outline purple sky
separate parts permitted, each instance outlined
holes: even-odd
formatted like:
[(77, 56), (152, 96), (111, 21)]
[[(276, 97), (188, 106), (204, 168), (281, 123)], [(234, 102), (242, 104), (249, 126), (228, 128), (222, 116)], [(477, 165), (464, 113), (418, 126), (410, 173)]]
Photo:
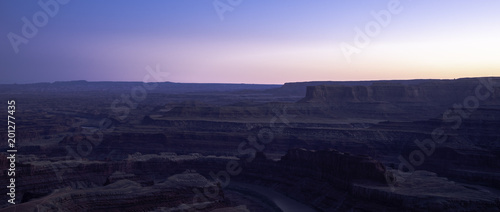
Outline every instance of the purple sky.
[[(236, 1), (220, 0), (220, 5), (233, 10), (222, 13), (223, 21), (213, 4), (214, 0), (152, 1), (94, 0), (60, 2), (53, 0), (30, 1), (26, 0), (0, 0), (0, 32), (3, 36), (0, 40), (0, 83), (23, 83), (77, 80), (100, 81), (141, 81), (148, 73), (144, 67), (160, 65), (162, 71), (169, 73), (167, 81), (180, 82), (265, 83), (281, 83), (294, 81), (438, 78), (451, 78), (500, 75), (500, 0), (464, 1), (433, 1), (429, 0), (409, 1), (374, 0), (370, 1), (244, 0), (238, 5), (229, 4)], [(37, 33), (28, 38), (23, 33), (23, 16), (32, 23), (34, 17), (38, 17)], [(53, 10), (55, 1), (59, 9), (48, 15), (37, 2), (51, 4), (48, 9)], [(391, 15), (389, 20), (385, 15), (380, 22), (372, 13)], [(356, 27), (365, 36), (369, 41), (361, 39)]]

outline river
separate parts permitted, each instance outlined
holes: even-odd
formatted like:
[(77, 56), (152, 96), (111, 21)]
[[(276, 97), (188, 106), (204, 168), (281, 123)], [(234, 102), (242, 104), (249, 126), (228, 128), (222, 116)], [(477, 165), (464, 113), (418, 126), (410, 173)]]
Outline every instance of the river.
[(228, 189), (237, 190), (242, 190), (240, 189), (251, 191), (252, 193), (256, 193), (267, 199), (272, 202), (284, 212), (318, 212), (313, 208), (288, 197), (272, 189), (261, 186), (250, 184), (235, 182), (231, 182)]

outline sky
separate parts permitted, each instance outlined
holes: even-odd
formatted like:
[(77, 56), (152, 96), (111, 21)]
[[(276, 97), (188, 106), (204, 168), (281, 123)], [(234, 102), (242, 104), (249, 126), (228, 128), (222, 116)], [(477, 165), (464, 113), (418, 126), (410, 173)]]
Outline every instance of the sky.
[(307, 0), (134, 0), (39, 0), (0, 0), (0, 83), (27, 83), (77, 80), (98, 81), (142, 81), (148, 73), (145, 66), (159, 67), (166, 77), (161, 80), (173, 82), (282, 84), (286, 82), (412, 79), (449, 79), (465, 77), (500, 76), (500, 0), (457, 1), (407, 0), (361, 0), (357, 1)]

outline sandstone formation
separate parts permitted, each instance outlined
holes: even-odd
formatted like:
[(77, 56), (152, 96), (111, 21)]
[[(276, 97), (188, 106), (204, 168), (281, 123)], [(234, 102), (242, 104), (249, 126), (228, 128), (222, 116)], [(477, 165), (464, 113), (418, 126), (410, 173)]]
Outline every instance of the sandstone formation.
[[(421, 80), (288, 83), (282, 86), (222, 85), (165, 83), (147, 93), (143, 101), (120, 102), (118, 111), (112, 102), (130, 94), (130, 89), (142, 83), (83, 82), (64, 82), (5, 86), (0, 84), (0, 100), (15, 94), (19, 105), (16, 111), (17, 138), (16, 183), (16, 207), (10, 206), (3, 195), (0, 211), (49, 211), (53, 210), (126, 211), (180, 211), (198, 208), (202, 211), (282, 211), (269, 197), (250, 188), (237, 187), (238, 182), (270, 189), (313, 210), (324, 211), (500, 211), (500, 180), (500, 93), (499, 78), (467, 78), (452, 80)], [(230, 177), (230, 184), (225, 186), (220, 174), (235, 160), (241, 167), (241, 173)], [(0, 144), (1, 179), (7, 179), (6, 141)], [(202, 191), (216, 188), (220, 191), (212, 198), (205, 196), (206, 201), (192, 203), (197, 196), (193, 189)], [(433, 139), (436, 129), (446, 137), (442, 142), (421, 144)], [(409, 174), (401, 170), (413, 165)], [(7, 140), (7, 134), (0, 132), (0, 138)]]

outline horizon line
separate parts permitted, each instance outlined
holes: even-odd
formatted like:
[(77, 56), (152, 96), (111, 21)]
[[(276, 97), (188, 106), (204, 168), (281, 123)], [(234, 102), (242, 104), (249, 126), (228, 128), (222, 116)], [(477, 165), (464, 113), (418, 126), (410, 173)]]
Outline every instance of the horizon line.
[[(249, 85), (283, 85), (289, 83), (298, 83), (321, 82), (365, 82), (388, 81), (407, 81), (430, 80), (454, 80), (465, 79), (488, 78), (500, 78), (500, 76), (482, 76), (480, 77), (471, 77), (449, 78), (424, 78), (402, 79), (373, 79), (351, 80), (323, 80), (301, 81), (295, 81), (280, 83), (254, 83), (222, 82), (174, 82), (170, 81), (156, 82), (146, 82), (149, 83), (162, 83), (183, 84), (223, 84), (240, 85), (244, 84)], [(39, 84), (43, 84), (66, 83), (74, 82), (97, 83), (146, 83), (141, 81), (100, 81), (78, 80), (68, 80), (66, 81), (39, 82), (17, 83), (18, 82), (11, 83), (0, 83), (0, 85), (20, 85)]]

